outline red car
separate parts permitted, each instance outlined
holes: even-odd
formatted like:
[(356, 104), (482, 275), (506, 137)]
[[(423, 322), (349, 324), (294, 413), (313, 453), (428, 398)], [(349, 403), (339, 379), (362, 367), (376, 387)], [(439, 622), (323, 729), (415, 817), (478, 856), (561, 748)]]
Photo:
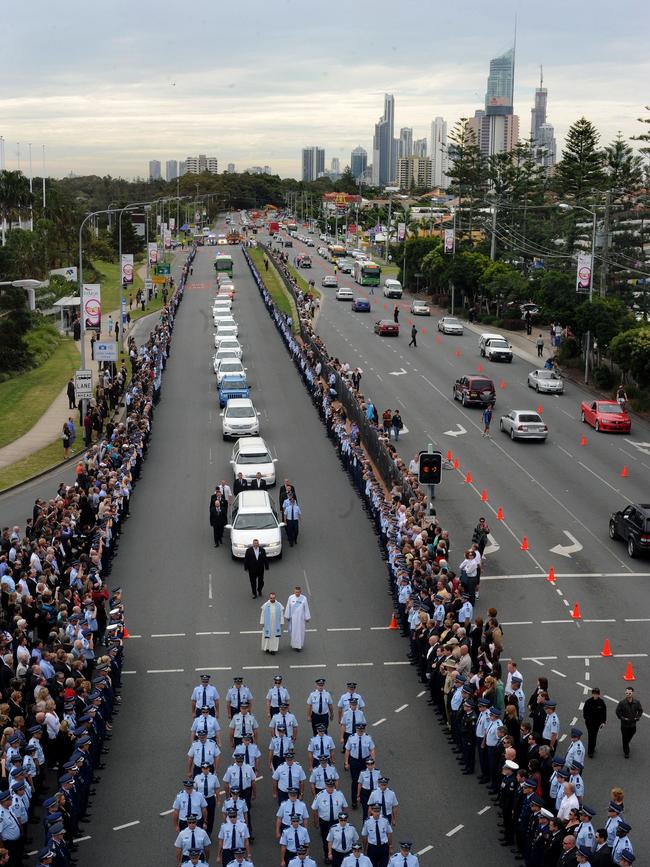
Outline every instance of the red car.
[(631, 419), (625, 410), (621, 408), (616, 401), (588, 401), (581, 403), (581, 421), (587, 423), (597, 431), (605, 431), (631, 433)]
[(391, 320), (383, 319), (376, 322), (374, 326), (374, 332), (381, 336), (399, 336), (399, 325)]

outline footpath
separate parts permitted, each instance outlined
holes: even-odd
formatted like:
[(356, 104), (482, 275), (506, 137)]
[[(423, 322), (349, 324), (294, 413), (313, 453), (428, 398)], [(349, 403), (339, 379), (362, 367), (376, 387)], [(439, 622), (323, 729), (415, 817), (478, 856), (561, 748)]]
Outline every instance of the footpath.
[[(63, 425), (72, 414), (79, 431), (78, 410), (69, 408), (66, 383), (47, 409), (32, 428), (23, 435), (0, 449), (0, 469), (28, 457), (35, 452), (50, 445), (60, 436)], [(93, 385), (97, 383), (99, 364), (92, 360), (91, 340), (94, 330), (85, 330), (85, 348), (86, 368), (93, 371)], [(126, 346), (126, 339), (140, 319), (132, 319), (124, 334)], [(104, 340), (108, 338), (107, 322), (108, 314), (102, 317), (104, 328), (101, 335)], [(119, 322), (119, 309), (110, 312), (113, 322)], [(144, 281), (146, 269), (143, 265), (138, 272)], [(79, 341), (78, 349), (81, 354), (81, 345)]]

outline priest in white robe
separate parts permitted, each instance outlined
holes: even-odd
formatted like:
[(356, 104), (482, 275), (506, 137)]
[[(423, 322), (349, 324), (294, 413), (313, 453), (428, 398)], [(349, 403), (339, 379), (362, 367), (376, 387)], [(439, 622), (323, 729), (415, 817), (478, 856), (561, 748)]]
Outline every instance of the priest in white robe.
[(311, 617), (309, 606), (307, 599), (302, 593), (301, 588), (296, 586), (293, 594), (289, 596), (285, 609), (284, 615), (287, 622), (291, 646), (295, 651), (300, 651), (304, 645), (306, 627), (306, 623), (310, 621)]
[(279, 647), (279, 641), (282, 631), (282, 627), (285, 621), (283, 607), (281, 603), (277, 601), (275, 593), (271, 592), (267, 601), (261, 606), (260, 623), (262, 627), (262, 634), (261, 649), (267, 653), (275, 654)]

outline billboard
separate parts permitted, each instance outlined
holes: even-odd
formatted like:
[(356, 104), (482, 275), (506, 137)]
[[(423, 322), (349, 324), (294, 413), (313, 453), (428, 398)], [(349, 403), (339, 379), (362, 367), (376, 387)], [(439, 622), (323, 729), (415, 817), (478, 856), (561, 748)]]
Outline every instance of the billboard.
[(154, 266), (158, 260), (158, 251), (156, 242), (148, 242), (148, 262), (150, 266)]
[(83, 284), (82, 289), (82, 310), (83, 314), (84, 328), (99, 328), (101, 324), (101, 289), (100, 284)]
[(121, 278), (123, 286), (133, 284), (134, 259), (133, 254), (122, 254), (121, 259)]
[(136, 212), (131, 215), (131, 221), (133, 226), (136, 233), (140, 238), (144, 238), (146, 234), (145, 215), (144, 213), (137, 214)]
[(592, 258), (590, 253), (580, 253), (578, 256), (576, 278), (576, 292), (589, 292), (591, 283), (592, 269)]
[(77, 266), (71, 266), (66, 268), (61, 268), (50, 270), (50, 276), (55, 275), (60, 275), (64, 277), (66, 281), (71, 282), (77, 282)]

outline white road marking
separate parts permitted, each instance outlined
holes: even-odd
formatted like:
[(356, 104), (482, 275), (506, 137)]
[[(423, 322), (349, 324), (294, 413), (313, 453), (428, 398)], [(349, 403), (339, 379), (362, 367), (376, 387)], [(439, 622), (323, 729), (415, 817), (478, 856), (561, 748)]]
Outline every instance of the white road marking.
[(627, 503), (628, 497), (623, 494), (606, 480), (599, 475), (582, 462), (578, 461), (578, 464), (598, 479), (613, 491), (621, 496)]
[[(556, 572), (556, 578), (604, 578), (615, 577), (619, 578), (630, 577), (641, 577), (645, 578), (650, 577), (650, 573), (632, 571), (623, 573), (604, 573), (600, 572), (584, 573), (560, 573)], [(528, 579), (541, 577), (539, 573), (523, 573), (525, 574), (507, 575), (481, 576), (481, 581), (507, 580), (520, 579)]]
[(400, 713), (401, 712), (408, 707), (408, 704), (404, 704), (397, 708), (396, 708), (394, 712), (396, 713)]
[(534, 661), (536, 662), (540, 660), (554, 660), (558, 658), (557, 656), (537, 656), (539, 657), (524, 658), (526, 657), (522, 658), (526, 661)]
[(626, 653), (624, 654), (614, 654), (614, 658), (626, 658), (630, 657), (635, 658), (645, 658), (649, 655), (646, 653)]
[(147, 673), (161, 674), (166, 673), (180, 673), (184, 672), (184, 669), (180, 668), (181, 669), (176, 669), (154, 670), (147, 670)]
[(213, 597), (212, 578), (212, 573), (209, 573), (208, 578), (208, 597), (211, 601)]
[(262, 630), (240, 630), (239, 634), (246, 635), (258, 635), (262, 634)]
[(624, 622), (650, 622), (650, 618), (626, 618), (625, 617)]
[(557, 670), (553, 669), (551, 669), (552, 673), (553, 673), (563, 678), (566, 678), (567, 675)]
[(482, 809), (478, 811), (477, 815), (482, 815), (491, 809), (491, 805), (490, 807), (489, 805), (482, 808)]
[(421, 690), (416, 696), (417, 698), (421, 697), (426, 694), (427, 691), (425, 690)]
[(391, 627), (385, 626), (381, 626), (379, 627), (370, 627), (371, 631), (382, 631), (387, 630)]
[(162, 638), (181, 637), (185, 637), (187, 633), (163, 633), (161, 634), (151, 634), (151, 638)]
[(375, 664), (372, 662), (354, 662), (350, 663), (338, 663), (336, 667), (370, 667)]
[(571, 721), (570, 724), (570, 726), (575, 726), (575, 725), (577, 722), (577, 717), (574, 716)]
[(173, 811), (173, 809), (169, 809), (158, 814), (161, 816), (165, 816), (171, 814)]
[(534, 621), (514, 621), (508, 622), (502, 621), (502, 625), (510, 626), (521, 625), (532, 625)]
[(75, 838), (73, 838), (73, 843), (77, 843), (85, 841), (91, 839), (91, 835), (86, 835), (81, 837)]
[(327, 632), (336, 632), (357, 631), (361, 631), (361, 627), (339, 627), (337, 628), (327, 628)]
[(566, 738), (567, 737), (566, 732), (559, 737), (559, 742), (563, 742)]
[(324, 664), (301, 664), (289, 665), (290, 669), (306, 669), (323, 668), (328, 666)]
[(394, 662), (384, 662), (383, 664), (386, 666), (394, 666), (407, 665), (411, 664), (407, 661), (398, 661)]
[(123, 676), (124, 675), (131, 674), (135, 674), (137, 673), (136, 670), (130, 670), (126, 671), (122, 671)]
[(560, 445), (557, 445), (558, 448), (568, 456), (573, 459), (573, 455)]
[(568, 619), (564, 619), (562, 620), (547, 620), (539, 621), (543, 624), (555, 624), (568, 623), (572, 623), (573, 621)]
[(376, 374), (377, 377), (380, 382), (383, 382), (383, 380), (381, 376), (379, 375), (381, 374)]
[(196, 632), (195, 635), (198, 636), (202, 636), (225, 635), (230, 635), (230, 631), (214, 631), (210, 632)]
[(122, 830), (140, 824), (140, 820), (136, 820), (125, 824), (113, 827), (113, 830), (116, 831)]
[(460, 824), (446, 833), (446, 837), (450, 837), (456, 834), (456, 833), (464, 828), (464, 824)]
[(422, 849), (417, 852), (417, 856), (420, 856), (432, 850), (433, 846), (432, 845), (428, 845)]
[(261, 665), (257, 666), (242, 666), (242, 670), (273, 670), (278, 668), (278, 665)]
[(232, 670), (232, 666), (225, 666), (223, 667), (203, 667), (195, 668), (195, 671), (199, 672), (206, 671), (228, 671)]
[(309, 596), (313, 596), (312, 590), (311, 590), (306, 570), (303, 569), (303, 574), (307, 591)]
[(582, 621), (585, 623), (609, 623), (616, 622), (616, 620), (614, 619), (586, 619)]
[(380, 719), (373, 723), (372, 722), (372, 727), (374, 727), (378, 726), (386, 721), (386, 718), (380, 718)]

